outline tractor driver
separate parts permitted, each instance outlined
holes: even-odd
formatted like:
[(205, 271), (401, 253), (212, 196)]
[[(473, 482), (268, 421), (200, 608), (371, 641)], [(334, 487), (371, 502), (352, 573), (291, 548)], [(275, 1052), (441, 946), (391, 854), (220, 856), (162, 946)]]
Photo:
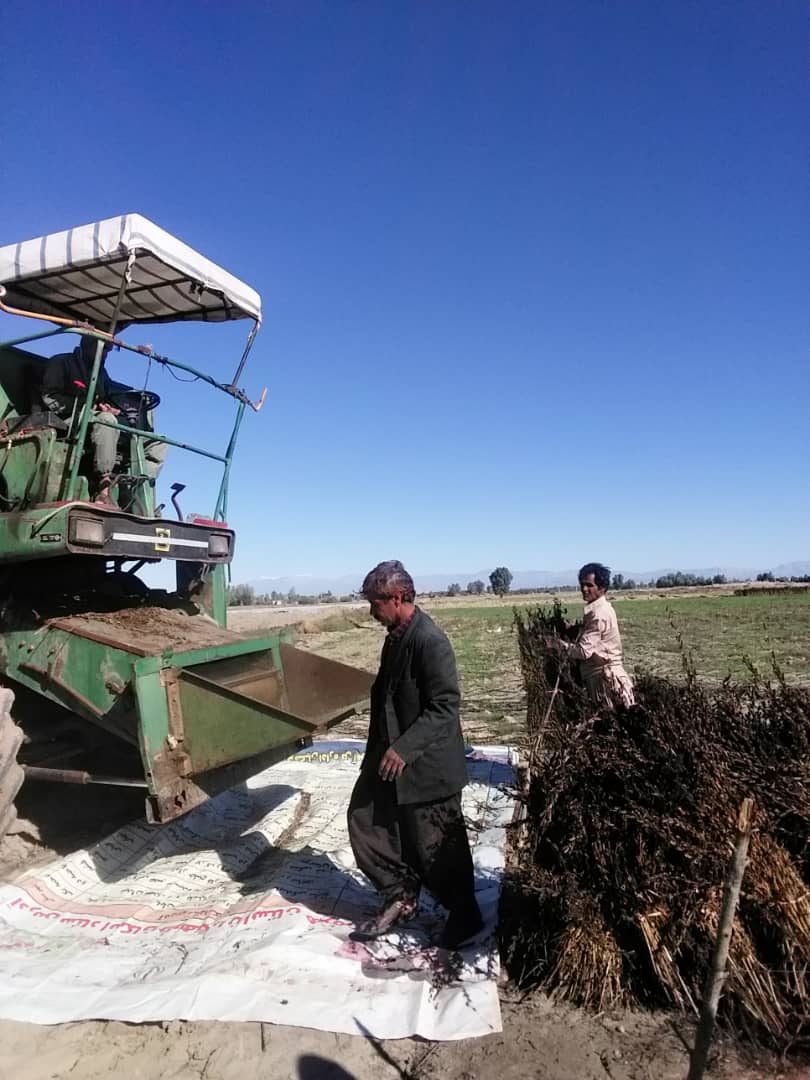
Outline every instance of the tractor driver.
[[(89, 336), (82, 336), (79, 344), (73, 351), (54, 355), (45, 366), (40, 394), (45, 407), (63, 419), (70, 420), (79, 401), (89, 387), (98, 340)], [(104, 343), (102, 357), (93, 406), (94, 418), (100, 422), (92, 425), (91, 434), (93, 453), (94, 478), (96, 485), (95, 502), (104, 505), (115, 505), (110, 491), (116, 459), (119, 433), (114, 425), (118, 410), (109, 402), (110, 380), (103, 363), (111, 349), (111, 343)]]
[[(111, 492), (120, 434), (115, 422), (120, 411), (111, 401), (113, 387), (104, 363), (112, 347), (111, 343), (104, 342), (102, 360), (93, 403), (93, 417), (96, 422), (91, 425), (95, 493), (94, 502), (116, 508)], [(68, 420), (73, 416), (77, 401), (81, 400), (89, 385), (96, 353), (97, 339), (83, 335), (78, 346), (72, 352), (56, 354), (45, 365), (41, 388), (41, 397), (45, 408)], [(163, 463), (167, 448), (166, 444), (154, 441), (144, 445), (147, 475), (153, 482)]]

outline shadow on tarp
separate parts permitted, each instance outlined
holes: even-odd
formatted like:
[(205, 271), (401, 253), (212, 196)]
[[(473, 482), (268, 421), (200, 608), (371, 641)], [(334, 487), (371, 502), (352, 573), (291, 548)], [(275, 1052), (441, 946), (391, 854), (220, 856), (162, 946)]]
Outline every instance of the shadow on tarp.
[(250, 788), (244, 783), (214, 797), (175, 821), (159, 826), (150, 826), (143, 821), (135, 822), (98, 843), (89, 852), (100, 880), (106, 883), (115, 883), (143, 870), (162, 859), (214, 851), (223, 869), (234, 881), (240, 881), (251, 866), (271, 845), (261, 832), (252, 830), (257, 823), (299, 793), (298, 789), (286, 784), (272, 784), (259, 788)]
[(430, 984), (434, 991), (461, 983), (468, 972), (490, 973), (493, 963), (493, 941), (497, 925), (497, 897), (500, 887), (500, 872), (479, 869), (476, 873), (476, 891), (480, 898), (488, 897), (482, 906), (486, 924), (482, 933), (460, 951), (437, 948), (436, 941), (448, 914), (425, 890), (421, 891), (419, 908), (415, 918), (376, 940), (360, 941), (354, 939), (353, 930), (377, 914), (381, 906), (381, 897), (366, 879), (336, 865), (328, 855), (306, 846), (295, 853), (280, 853), (287, 856), (283, 864), (268, 851), (269, 862), (243, 885), (243, 895), (263, 896), (272, 891), (293, 907), (299, 907), (313, 917), (309, 933), (318, 934), (332, 926), (342, 942), (338, 953), (357, 964), (366, 978), (380, 980), (405, 977)]
[[(262, 787), (250, 787), (247, 781), (219, 793), (181, 817), (164, 825), (149, 825), (143, 819), (143, 792), (138, 789), (97, 788), (48, 783), (24, 786), (22, 794), (27, 795), (29, 786), (40, 793), (40, 803), (47, 800), (53, 825), (64, 828), (64, 818), (79, 820), (72, 803), (85, 810), (82, 836), (69, 835), (61, 845), (49, 839), (54, 826), (49, 827), (48, 842), (59, 854), (68, 854), (81, 846), (87, 846), (97, 872), (104, 883), (115, 883), (164, 858), (212, 850), (216, 852), (226, 873), (238, 882), (250, 876), (252, 864), (273, 846), (259, 831), (250, 831), (265, 816), (300, 793), (299, 789), (288, 785), (269, 783)], [(291, 756), (291, 760), (313, 761), (328, 766), (333, 760), (359, 762), (363, 756), (365, 743), (353, 741), (322, 741)], [(109, 836), (110, 828), (126, 829), (124, 837)], [(122, 803), (123, 811), (116, 816), (108, 808), (117, 806), (116, 798)], [(60, 808), (70, 801), (71, 811), (64, 814)], [(43, 789), (50, 799), (42, 800)]]
[[(140, 821), (89, 849), (98, 875), (104, 883), (119, 882), (161, 860), (209, 852), (214, 853), (224, 871), (239, 885), (242, 897), (262, 896), (275, 892), (292, 905), (299, 905), (325, 921), (356, 925), (374, 916), (380, 908), (381, 897), (365, 878), (338, 865), (326, 852), (307, 846), (292, 850), (297, 822), (306, 820), (308, 794), (288, 784), (268, 784), (262, 787), (249, 787), (244, 783), (209, 800), (185, 816), (163, 826), (151, 827)], [(374, 948), (359, 949), (356, 958), (371, 977), (386, 978), (396, 971), (413, 970), (414, 977), (425, 977), (411, 961), (429, 948), (444, 920), (446, 912), (423, 890), (418, 917), (405, 933), (396, 934), (383, 951), (391, 956), (376, 957)], [(471, 781), (502, 787), (515, 778), (512, 765), (468, 754), (468, 767)], [(363, 749), (345, 744), (318, 744), (299, 755), (326, 768), (336, 759), (345, 761), (349, 753), (359, 764)], [(291, 799), (299, 800), (287, 826), (273, 844), (255, 825)], [(476, 874), (476, 894), (488, 893), (500, 879), (500, 873), (479, 869)], [(485, 939), (472, 954), (480, 959), (490, 950)], [(439, 966), (444, 970), (453, 954), (433, 949), (444, 956)], [(490, 910), (491, 935), (494, 931), (496, 915)], [(465, 961), (470, 959), (471, 950), (466, 950)]]
[[(309, 845), (290, 851), (282, 845), (294, 839), (294, 824), (277, 847), (265, 840), (265, 849), (238, 878), (243, 896), (262, 896), (274, 891), (292, 905), (299, 905), (326, 921), (357, 925), (377, 915), (382, 903), (380, 895), (354, 867), (343, 868), (327, 853)], [(386, 936), (379, 956), (374, 943), (357, 945), (353, 954), (371, 977), (384, 978), (397, 971), (413, 971), (414, 977), (425, 978), (424, 963), (412, 964), (413, 960), (428, 950), (436, 955), (435, 974), (448, 981), (454, 981), (459, 965), (459, 952), (435, 949), (433, 944), (446, 919), (446, 910), (423, 889), (417, 917), (404, 928)], [(497, 896), (500, 891), (502, 871), (478, 867), (475, 876), (476, 894), (481, 902), (489, 929), (464, 950), (464, 962), (479, 966), (489, 954), (497, 920)], [(514, 782), (515, 769), (509, 760), (493, 760), (478, 751), (467, 754), (470, 781), (502, 789)], [(359, 765), (363, 744), (316, 743), (300, 756), (326, 765), (337, 758), (345, 760), (347, 750), (351, 749)]]

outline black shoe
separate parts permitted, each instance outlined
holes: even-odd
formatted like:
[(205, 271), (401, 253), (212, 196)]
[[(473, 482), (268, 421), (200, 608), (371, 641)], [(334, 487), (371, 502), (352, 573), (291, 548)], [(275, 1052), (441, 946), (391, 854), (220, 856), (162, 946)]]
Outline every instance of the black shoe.
[(446, 949), (457, 949), (475, 937), (484, 928), (484, 922), (477, 904), (475, 902), (472, 907), (451, 910), (447, 920), (438, 940), (439, 947)]
[(362, 941), (375, 939), (384, 935), (404, 923), (410, 920), (417, 914), (418, 902), (414, 899), (407, 898), (395, 900), (386, 905), (378, 915), (373, 919), (360, 925), (350, 936), (354, 940)]

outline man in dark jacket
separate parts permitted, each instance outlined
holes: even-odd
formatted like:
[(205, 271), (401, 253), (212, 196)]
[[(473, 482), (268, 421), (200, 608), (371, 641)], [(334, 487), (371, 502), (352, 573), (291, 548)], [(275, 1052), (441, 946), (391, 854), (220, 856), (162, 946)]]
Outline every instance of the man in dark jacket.
[[(117, 425), (121, 408), (112, 402), (128, 398), (135, 403), (136, 414), (134, 423), (124, 416), (124, 422), (143, 429), (152, 429), (151, 413), (144, 418), (137, 414), (145, 393), (111, 380), (105, 366), (105, 361), (112, 347), (112, 342), (103, 342), (102, 357), (93, 403), (93, 423), (90, 428), (96, 489), (95, 502), (114, 507), (111, 491), (118, 455), (120, 431)], [(98, 342), (94, 337), (83, 335), (77, 348), (68, 353), (55, 354), (44, 366), (40, 394), (44, 407), (67, 421), (76, 416), (90, 383)], [(147, 438), (143, 443), (145, 474), (153, 484), (161, 469), (168, 450), (168, 444)], [(148, 354), (152, 346), (143, 346), (138, 349)]]
[[(46, 409), (69, 421), (78, 407), (77, 402), (83, 401), (90, 383), (98, 342), (96, 338), (82, 335), (79, 345), (71, 352), (54, 355), (45, 365), (40, 394)], [(119, 411), (110, 401), (111, 382), (103, 364), (112, 346), (106, 341), (102, 347), (102, 360), (96, 387), (93, 405), (95, 423), (91, 427), (90, 436), (93, 448), (93, 464), (96, 482), (96, 502), (105, 505), (115, 506), (111, 495), (112, 475), (115, 467), (119, 437), (116, 421)]]
[(423, 884), (450, 913), (438, 944), (455, 949), (478, 933), (483, 924), (474, 893), (473, 865), (461, 804), (461, 791), (468, 778), (459, 715), (460, 698), (454, 651), (446, 636), (416, 604), (413, 581), (399, 561), (382, 562), (367, 575), (362, 590), (370, 605), (372, 616), (388, 628), (377, 677), (372, 689), (370, 726), (366, 752), (348, 810), (349, 835), (357, 864), (383, 895), (381, 914), (357, 931), (357, 938), (376, 938), (416, 913), (420, 888)]

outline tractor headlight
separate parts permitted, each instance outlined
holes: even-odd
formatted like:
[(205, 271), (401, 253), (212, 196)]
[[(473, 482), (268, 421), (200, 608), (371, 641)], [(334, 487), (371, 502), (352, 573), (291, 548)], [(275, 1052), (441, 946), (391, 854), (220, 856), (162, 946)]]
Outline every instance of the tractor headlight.
[(91, 546), (103, 546), (105, 542), (104, 522), (102, 520), (83, 516), (79, 517), (73, 516), (70, 523), (70, 540), (75, 543)]
[(215, 534), (210, 535), (208, 542), (208, 554), (212, 557), (223, 557), (229, 555), (229, 536), (226, 534)]

